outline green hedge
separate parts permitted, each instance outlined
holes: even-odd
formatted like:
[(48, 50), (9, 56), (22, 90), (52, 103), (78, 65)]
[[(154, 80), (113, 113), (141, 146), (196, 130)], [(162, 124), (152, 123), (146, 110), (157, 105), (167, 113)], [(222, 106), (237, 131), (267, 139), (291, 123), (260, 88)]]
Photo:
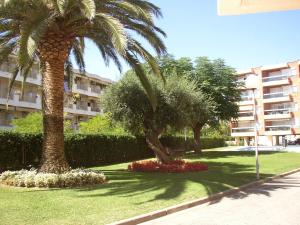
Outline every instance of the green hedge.
[[(143, 137), (124, 136), (104, 135), (88, 135), (74, 134), (65, 136), (65, 148), (67, 159), (72, 167), (85, 167), (111, 164), (143, 159), (153, 157), (153, 152), (149, 150)], [(25, 168), (38, 165), (41, 158), (42, 140), (42, 134), (23, 134), (12, 132), (0, 132), (0, 171), (11, 169), (16, 169)], [(161, 137), (162, 143), (169, 147), (177, 149), (183, 149), (187, 151), (192, 149), (193, 139), (189, 138), (186, 141), (184, 137)], [(202, 138), (202, 148), (205, 149), (219, 147), (226, 145), (224, 139), (210, 138)]]

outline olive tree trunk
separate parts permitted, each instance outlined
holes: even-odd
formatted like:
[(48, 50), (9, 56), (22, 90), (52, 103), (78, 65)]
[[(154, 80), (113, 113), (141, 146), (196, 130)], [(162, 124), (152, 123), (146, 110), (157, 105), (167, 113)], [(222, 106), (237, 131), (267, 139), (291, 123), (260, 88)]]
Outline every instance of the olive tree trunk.
[(202, 125), (199, 123), (196, 124), (196, 125), (192, 127), (194, 136), (194, 152), (196, 153), (200, 153), (202, 152), (201, 143), (201, 132), (203, 125)]
[(172, 163), (173, 157), (168, 152), (167, 148), (163, 146), (159, 139), (159, 135), (157, 132), (149, 131), (145, 131), (146, 141), (151, 150), (153, 150), (158, 161), (163, 164), (169, 164), (171, 161)]
[(44, 136), (43, 141), (42, 158), (40, 170), (41, 172), (56, 173), (62, 173), (71, 170), (66, 159), (64, 149), (64, 105), (64, 65), (69, 53), (69, 49), (71, 45), (70, 42), (56, 36), (55, 34), (52, 39), (50, 33), (47, 38), (40, 47), (39, 50), (43, 71), (42, 86), (42, 97), (43, 119), (43, 128)]

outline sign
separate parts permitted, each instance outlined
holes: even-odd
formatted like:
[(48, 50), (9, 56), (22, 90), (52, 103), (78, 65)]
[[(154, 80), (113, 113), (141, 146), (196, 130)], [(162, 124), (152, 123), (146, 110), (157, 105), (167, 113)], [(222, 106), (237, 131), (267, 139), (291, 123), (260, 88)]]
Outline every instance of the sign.
[(229, 15), (236, 15), (245, 14), (256, 13), (267, 12), (276, 11), (291, 10), (295, 10), (300, 9), (300, 0), (218, 0), (218, 15), (222, 16)]

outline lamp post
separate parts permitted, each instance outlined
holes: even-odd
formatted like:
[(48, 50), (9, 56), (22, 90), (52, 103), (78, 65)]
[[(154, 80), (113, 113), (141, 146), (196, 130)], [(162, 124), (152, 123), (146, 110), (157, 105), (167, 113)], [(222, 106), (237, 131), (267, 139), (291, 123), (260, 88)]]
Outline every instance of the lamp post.
[(249, 75), (246, 80), (245, 85), (247, 88), (252, 90), (253, 109), (253, 113), (255, 126), (254, 128), (255, 136), (255, 152), (256, 170), (256, 178), (259, 179), (260, 179), (259, 168), (259, 163), (258, 144), (258, 134), (259, 130), (257, 118), (256, 102), (255, 95), (255, 90), (256, 90), (259, 83), (258, 76), (254, 74), (250, 75)]
[(258, 146), (258, 129), (259, 131), (258, 127), (257, 118), (256, 105), (255, 94), (255, 90), (253, 87), (252, 91), (253, 105), (253, 113), (255, 125), (254, 132), (255, 130), (255, 151), (256, 167), (256, 177), (259, 181), (260, 178), (259, 169), (259, 163)]

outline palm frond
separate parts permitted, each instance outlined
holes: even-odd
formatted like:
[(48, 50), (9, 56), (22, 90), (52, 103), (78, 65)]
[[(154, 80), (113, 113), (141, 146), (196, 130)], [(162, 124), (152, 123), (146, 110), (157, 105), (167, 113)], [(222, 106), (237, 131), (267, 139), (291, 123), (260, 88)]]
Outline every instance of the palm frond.
[(66, 61), (65, 66), (65, 74), (67, 82), (67, 83), (69, 90), (72, 90), (73, 80), (74, 75), (73, 70), (73, 65), (71, 61), (70, 56), (69, 59)]
[(133, 39), (131, 39), (129, 43), (129, 49), (133, 50), (133, 51), (139, 55), (148, 63), (151, 68), (153, 73), (157, 76), (160, 77), (165, 83), (165, 78), (162, 74), (159, 67), (156, 59), (144, 48), (142, 46), (139, 42)]
[(74, 56), (76, 63), (79, 67), (79, 69), (81, 73), (85, 73), (85, 68), (84, 53), (84, 40), (76, 39), (75, 39), (73, 44), (72, 51), (72, 55)]
[(123, 26), (120, 22), (120, 21), (109, 15), (102, 13), (97, 13), (96, 16), (98, 18), (97, 22), (95, 19), (95, 29), (100, 28), (96, 26), (99, 26), (108, 33), (110, 34), (111, 38), (111, 42), (116, 49), (120, 54), (124, 53), (125, 50), (127, 46), (127, 36)]
[(90, 20), (94, 18), (96, 13), (96, 8), (95, 1), (93, 0), (82, 0), (81, 3), (83, 7), (81, 8), (84, 15)]
[(155, 111), (157, 107), (157, 99), (153, 89), (150, 82), (149, 81), (139, 61), (130, 51), (126, 51), (126, 53), (124, 57), (124, 61), (125, 59), (133, 69), (138, 77), (147, 94), (148, 98), (151, 103), (153, 110)]
[(8, 105), (9, 99), (11, 92), (12, 89), (17, 76), (19, 73), (19, 68), (16, 66), (13, 71), (11, 78), (9, 80), (8, 89), (7, 96), (6, 107), (8, 111)]

